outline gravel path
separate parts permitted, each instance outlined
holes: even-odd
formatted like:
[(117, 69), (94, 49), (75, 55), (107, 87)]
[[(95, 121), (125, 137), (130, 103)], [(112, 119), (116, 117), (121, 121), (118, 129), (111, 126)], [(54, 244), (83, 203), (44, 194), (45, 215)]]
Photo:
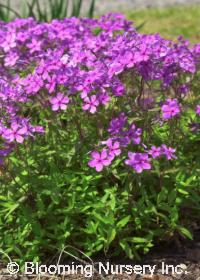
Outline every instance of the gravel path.
[[(126, 11), (130, 10), (146, 8), (153, 7), (163, 7), (177, 5), (185, 5), (200, 4), (200, 0), (96, 0), (96, 10), (98, 14), (101, 14), (107, 11), (117, 12), (122, 11)], [(88, 1), (90, 0), (85, 0)]]
[[(121, 12), (130, 11), (136, 9), (140, 9), (152, 7), (163, 7), (177, 5), (188, 5), (199, 4), (200, 6), (200, 0), (96, 0), (96, 5), (95, 14), (97, 15), (109, 12)], [(20, 12), (22, 9), (22, 3), (27, 1), (31, 2), (31, 0), (10, 0), (10, 1), (12, 7)], [(83, 0), (83, 11), (88, 9), (89, 4), (92, 0)], [(42, 5), (43, 3), (48, 4), (49, 0), (39, 0), (40, 4)], [(8, 0), (0, 0), (0, 3), (5, 5), (7, 1)], [(73, 0), (71, 0), (72, 3)]]

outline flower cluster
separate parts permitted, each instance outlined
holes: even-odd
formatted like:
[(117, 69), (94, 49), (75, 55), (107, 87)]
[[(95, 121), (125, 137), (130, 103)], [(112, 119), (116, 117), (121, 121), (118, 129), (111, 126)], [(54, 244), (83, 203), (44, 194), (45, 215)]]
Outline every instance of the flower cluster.
[[(101, 152), (93, 151), (89, 165), (99, 171), (105, 166), (110, 165), (116, 156), (129, 156), (124, 162), (134, 168), (138, 173), (151, 168), (150, 157), (156, 158), (164, 154), (167, 159), (175, 158), (173, 148), (167, 147), (166, 143), (160, 143), (161, 147), (156, 147), (149, 143), (149, 149), (144, 149), (144, 138), (149, 128), (145, 126), (144, 115), (150, 113), (151, 123), (166, 121), (182, 113), (181, 101), (187, 98), (193, 76), (198, 70), (200, 58), (200, 44), (190, 47), (187, 41), (180, 39), (178, 43), (163, 39), (159, 34), (151, 35), (139, 34), (132, 25), (132, 22), (126, 20), (122, 14), (108, 14), (98, 19), (78, 18), (68, 18), (61, 20), (54, 20), (49, 23), (38, 23), (33, 18), (23, 19), (17, 19), (9, 23), (1, 22), (0, 33), (0, 121), (1, 151), (0, 158), (1, 162), (16, 146), (22, 144), (30, 138), (35, 138), (36, 134), (45, 133), (45, 123), (36, 116), (31, 114), (32, 110), (45, 111), (49, 109), (57, 114), (66, 114), (70, 108), (75, 106), (84, 112), (88, 119), (90, 115), (97, 115), (97, 121), (101, 111), (108, 124), (104, 131), (107, 140), (102, 144), (106, 145)], [(196, 105), (196, 114), (200, 114), (200, 105)]]
[(148, 154), (142, 153), (138, 153), (128, 152), (128, 155), (129, 159), (125, 160), (125, 163), (133, 168), (134, 168), (137, 173), (141, 173), (142, 171), (146, 169), (147, 170), (151, 169), (151, 165), (150, 160)]
[(174, 117), (180, 113), (180, 108), (178, 103), (176, 99), (167, 99), (165, 103), (162, 107), (161, 109), (162, 109), (163, 118), (165, 119), (169, 119)]

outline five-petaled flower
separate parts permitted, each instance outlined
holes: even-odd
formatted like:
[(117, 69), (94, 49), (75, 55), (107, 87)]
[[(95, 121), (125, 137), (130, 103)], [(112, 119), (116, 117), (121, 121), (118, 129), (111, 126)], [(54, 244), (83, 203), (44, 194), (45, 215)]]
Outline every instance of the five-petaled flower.
[(68, 102), (69, 104), (69, 99), (68, 97), (63, 95), (63, 94), (59, 92), (60, 93), (57, 93), (56, 97), (51, 98), (50, 101), (50, 102), (52, 106), (52, 110), (54, 111), (58, 111), (59, 109), (64, 110), (66, 110), (67, 106)]
[(151, 165), (149, 157), (147, 153), (134, 153), (129, 151), (128, 154), (129, 159), (126, 159), (124, 163), (132, 167), (136, 172), (136, 173), (140, 173), (144, 170), (149, 170), (151, 169)]
[(26, 126), (20, 126), (20, 125), (16, 123), (12, 123), (10, 129), (5, 129), (3, 133), (3, 137), (9, 142), (14, 142), (16, 139), (16, 142), (21, 143), (23, 143), (24, 139), (28, 133), (28, 130)]
[(11, 49), (16, 47), (16, 33), (11, 32), (10, 31), (4, 40), (1, 44), (1, 45), (3, 48), (5, 52), (7, 52), (11, 50)]
[(167, 99), (165, 103), (163, 104), (161, 108), (162, 110), (162, 115), (164, 119), (168, 119), (172, 118), (180, 113), (180, 107), (177, 100), (175, 99)]
[(105, 149), (103, 149), (102, 152), (93, 151), (91, 154), (92, 158), (93, 159), (89, 161), (88, 164), (90, 167), (95, 168), (97, 172), (98, 172), (102, 171), (104, 166), (109, 166), (111, 163), (111, 157), (110, 159), (109, 154), (107, 150)]
[(39, 41), (34, 38), (33, 38), (31, 42), (27, 44), (27, 46), (30, 50), (30, 53), (34, 53), (34, 52), (42, 50), (41, 49), (41, 41)]
[(99, 101), (98, 101), (96, 96), (94, 95), (90, 96), (92, 97), (88, 97), (84, 98), (84, 100), (85, 104), (82, 106), (83, 110), (89, 110), (90, 112), (90, 113), (94, 114), (96, 112), (96, 108), (99, 104)]
[(175, 156), (176, 149), (175, 149), (171, 147), (167, 147), (164, 143), (162, 146), (161, 144), (161, 149), (162, 153), (166, 158), (167, 160), (176, 159), (177, 159), (176, 154)]
[(109, 138), (107, 141), (103, 141), (102, 144), (106, 144), (108, 148), (108, 151), (110, 159), (114, 160), (113, 159), (116, 157), (114, 156), (119, 156), (121, 154), (120, 143), (117, 141), (113, 142), (113, 140)]
[(160, 156), (161, 154), (161, 147), (152, 146), (148, 153), (153, 157), (151, 158), (156, 158)]

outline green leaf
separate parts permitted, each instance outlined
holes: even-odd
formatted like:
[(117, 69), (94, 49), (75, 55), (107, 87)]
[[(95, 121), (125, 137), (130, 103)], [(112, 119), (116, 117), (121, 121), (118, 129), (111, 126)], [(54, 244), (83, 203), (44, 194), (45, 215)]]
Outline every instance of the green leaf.
[(131, 216), (129, 215), (120, 220), (117, 224), (117, 228), (123, 228), (130, 220)]
[(193, 240), (193, 236), (192, 235), (188, 229), (184, 227), (179, 227), (178, 229), (180, 233), (184, 234), (183, 235), (191, 240)]
[(134, 243), (147, 243), (150, 241), (145, 238), (138, 237), (134, 237), (130, 240)]
[(188, 192), (183, 189), (179, 188), (178, 187), (177, 191), (182, 194), (188, 196), (190, 194)]
[(0, 3), (0, 8), (4, 8), (13, 13), (16, 17), (21, 18), (21, 15), (15, 10), (8, 5), (5, 5)]
[(88, 15), (89, 18), (93, 18), (95, 7), (95, 1), (97, 0), (92, 0), (89, 8)]
[(107, 245), (106, 243), (107, 247), (115, 238), (116, 234), (116, 230), (113, 228), (111, 229), (109, 229), (108, 232)]
[(157, 201), (158, 204), (161, 202), (166, 200), (168, 193), (168, 189), (166, 187), (162, 187), (161, 192), (158, 194)]
[(135, 258), (134, 257), (133, 252), (131, 248), (127, 242), (125, 241), (127, 240), (121, 240), (119, 244), (120, 244), (121, 248), (125, 251), (126, 255), (131, 259)]
[(103, 224), (113, 224), (114, 222), (113, 217), (111, 216), (102, 216), (94, 211), (93, 214), (94, 217), (98, 219), (97, 220), (101, 221)]
[(168, 199), (169, 205), (174, 205), (177, 195), (177, 193), (176, 189), (173, 189), (169, 194)]

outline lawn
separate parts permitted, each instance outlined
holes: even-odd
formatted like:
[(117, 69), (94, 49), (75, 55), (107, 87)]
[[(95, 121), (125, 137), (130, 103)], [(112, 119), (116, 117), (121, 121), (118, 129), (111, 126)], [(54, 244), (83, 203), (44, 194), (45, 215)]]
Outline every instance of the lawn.
[(174, 7), (158, 9), (152, 8), (148, 9), (129, 12), (127, 14), (128, 19), (134, 20), (136, 27), (145, 22), (145, 24), (139, 32), (148, 33), (159, 33), (163, 36), (168, 39), (176, 39), (179, 35), (183, 35), (186, 39), (190, 39), (191, 43), (195, 43), (200, 41), (200, 6), (178, 6)]

